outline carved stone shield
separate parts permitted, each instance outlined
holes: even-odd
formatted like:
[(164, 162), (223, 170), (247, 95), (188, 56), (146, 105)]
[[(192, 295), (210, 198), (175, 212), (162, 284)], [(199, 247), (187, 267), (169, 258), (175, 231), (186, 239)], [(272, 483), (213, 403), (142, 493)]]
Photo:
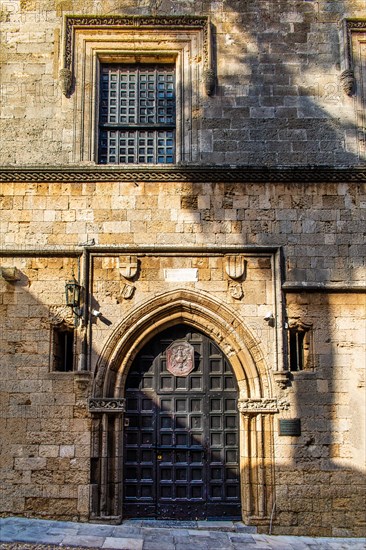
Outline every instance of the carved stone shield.
[(138, 269), (138, 259), (132, 256), (120, 256), (119, 261), (119, 269), (120, 273), (124, 278), (128, 279), (132, 279), (136, 276)]
[(171, 344), (166, 350), (167, 362), (167, 370), (175, 376), (187, 376), (194, 368), (194, 349), (192, 345), (185, 341), (176, 341)]
[(231, 278), (235, 280), (242, 278), (245, 272), (245, 267), (246, 261), (243, 256), (227, 256), (226, 259), (225, 268), (227, 275)]
[(133, 295), (135, 290), (135, 286), (130, 284), (125, 284), (122, 289), (121, 294), (121, 295), (124, 299), (128, 299), (132, 298)]

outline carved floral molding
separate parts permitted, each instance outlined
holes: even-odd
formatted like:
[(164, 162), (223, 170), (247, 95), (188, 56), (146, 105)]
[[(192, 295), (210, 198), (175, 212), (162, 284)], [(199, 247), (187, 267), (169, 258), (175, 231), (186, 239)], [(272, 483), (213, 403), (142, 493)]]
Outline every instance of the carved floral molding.
[(284, 399), (279, 400), (276, 398), (246, 398), (238, 400), (238, 409), (240, 413), (245, 414), (259, 414), (261, 413), (266, 414), (273, 413), (271, 414), (277, 413), (281, 410), (288, 410), (290, 406), (289, 402)]
[(90, 398), (88, 403), (89, 405), (89, 412), (94, 413), (120, 413), (125, 412), (125, 398)]

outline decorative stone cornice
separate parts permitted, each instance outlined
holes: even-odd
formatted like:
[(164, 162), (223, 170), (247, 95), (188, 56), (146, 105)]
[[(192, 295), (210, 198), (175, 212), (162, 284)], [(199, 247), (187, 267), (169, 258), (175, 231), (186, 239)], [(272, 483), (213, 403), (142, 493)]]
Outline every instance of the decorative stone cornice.
[(287, 410), (290, 405), (285, 399), (279, 400), (276, 398), (246, 398), (238, 400), (238, 409), (240, 413), (245, 414), (273, 414), (277, 413), (281, 410)]
[(94, 413), (120, 413), (125, 412), (125, 398), (89, 398), (88, 404), (89, 406), (89, 412)]
[(110, 182), (146, 182), (235, 183), (366, 183), (366, 166), (344, 168), (324, 167), (268, 168), (244, 166), (233, 167), (217, 166), (188, 166), (140, 168), (124, 168), (111, 166), (79, 167), (20, 167), (6, 167), (0, 167), (0, 182), (31, 182), (38, 183), (47, 182), (51, 183)]
[(156, 16), (134, 15), (68, 15), (65, 17), (64, 30), (64, 38), (63, 67), (60, 73), (60, 79), (63, 93), (68, 97), (71, 93), (74, 49), (74, 41), (75, 31), (79, 29), (104, 29), (140, 31), (149, 30), (161, 30), (162, 38), (164, 35), (164, 31), (171, 30), (201, 31), (203, 39), (203, 48), (202, 52), (203, 64), (203, 73), (207, 95), (212, 95), (215, 83), (215, 72), (212, 65), (211, 40), (211, 26), (209, 18), (205, 16), (177, 15)]

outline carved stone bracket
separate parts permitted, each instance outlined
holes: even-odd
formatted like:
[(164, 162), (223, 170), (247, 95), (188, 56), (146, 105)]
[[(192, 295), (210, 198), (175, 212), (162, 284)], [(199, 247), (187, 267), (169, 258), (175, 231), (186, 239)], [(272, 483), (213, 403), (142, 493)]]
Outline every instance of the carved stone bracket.
[(91, 385), (92, 377), (92, 373), (89, 371), (74, 371), (74, 387), (77, 398), (85, 398)]
[(277, 372), (273, 372), (273, 376), (276, 382), (280, 389), (285, 389), (287, 386), (289, 382), (290, 375), (290, 371), (275, 371)]
[(247, 398), (238, 400), (238, 409), (240, 413), (245, 414), (273, 414), (277, 413), (281, 410), (287, 410), (290, 405), (286, 400), (279, 400), (276, 398)]
[(125, 398), (89, 398), (89, 412), (94, 413), (120, 413), (125, 412)]
[(50, 306), (49, 310), (48, 321), (52, 326), (64, 325), (65, 327), (72, 328), (74, 327), (74, 317), (71, 308), (67, 306)]

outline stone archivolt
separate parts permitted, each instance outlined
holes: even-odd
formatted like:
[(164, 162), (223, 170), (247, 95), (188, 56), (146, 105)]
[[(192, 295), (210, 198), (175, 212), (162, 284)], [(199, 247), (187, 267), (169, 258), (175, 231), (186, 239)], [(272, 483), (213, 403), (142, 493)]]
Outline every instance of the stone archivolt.
[[(113, 392), (115, 396), (123, 395), (125, 375), (138, 351), (153, 335), (179, 322), (189, 324), (212, 337), (228, 356), (239, 384), (249, 394), (262, 396), (264, 391), (269, 392), (271, 387), (269, 380), (269, 370), (266, 365), (259, 343), (241, 321), (239, 324), (237, 313), (227, 306), (203, 293), (184, 290), (176, 290), (157, 297), (144, 304), (123, 321), (121, 325), (117, 328), (102, 352), (97, 368), (94, 390), (94, 397), (103, 397), (103, 392)], [(237, 324), (233, 326), (233, 319), (237, 319)]]

